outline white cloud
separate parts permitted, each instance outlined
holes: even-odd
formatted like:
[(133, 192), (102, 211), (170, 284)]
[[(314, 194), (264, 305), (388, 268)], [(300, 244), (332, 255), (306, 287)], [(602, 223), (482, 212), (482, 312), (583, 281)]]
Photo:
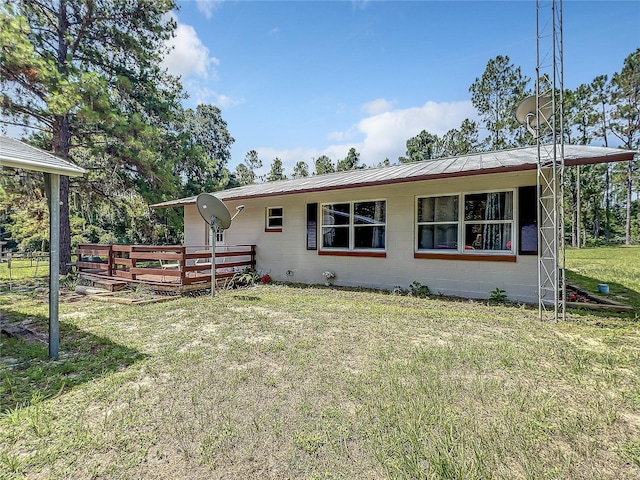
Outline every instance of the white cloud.
[(368, 5), (370, 1), (371, 0), (352, 0), (352, 6), (353, 10), (364, 10)]
[(361, 154), (361, 159), (368, 164), (376, 164), (388, 158), (393, 162), (406, 151), (406, 140), (424, 130), (441, 136), (453, 128), (459, 128), (465, 118), (475, 119), (476, 113), (470, 101), (441, 103), (429, 102), (420, 107), (395, 110), (364, 118), (358, 123), (357, 128), (365, 136), (358, 150)]
[[(374, 166), (382, 162), (387, 158), (393, 163), (406, 153), (406, 141), (423, 130), (442, 136), (451, 129), (459, 128), (464, 118), (477, 119), (475, 111), (470, 101), (440, 103), (428, 102), (419, 107), (389, 111), (364, 118), (345, 132), (333, 132), (328, 135), (328, 139), (337, 142), (322, 149), (309, 149), (301, 148), (286, 150), (279, 150), (266, 147), (256, 148), (264, 165), (263, 170), (267, 172), (273, 159), (277, 157), (281, 159), (285, 168), (285, 173), (290, 176), (294, 165), (301, 160), (307, 162), (312, 173), (314, 169), (312, 159), (325, 154), (335, 162), (345, 157), (352, 146), (360, 153), (361, 161), (368, 166)], [(361, 140), (351, 142), (347, 140), (360, 136)]]
[(183, 77), (195, 76), (206, 79), (217, 77), (215, 67), (219, 65), (219, 60), (211, 56), (209, 50), (202, 42), (198, 36), (196, 30), (191, 26), (179, 22), (177, 16), (172, 14), (173, 19), (177, 22), (177, 27), (175, 33), (175, 37), (171, 38), (167, 43), (171, 50), (164, 60), (163, 64), (171, 74)]
[(206, 18), (212, 18), (214, 12), (223, 4), (222, 0), (196, 0), (196, 4), (198, 11), (204, 14)]
[(344, 132), (338, 131), (331, 132), (327, 135), (327, 139), (332, 141), (341, 142), (346, 141), (355, 137), (358, 133), (357, 125), (356, 125)]
[(199, 81), (188, 80), (183, 82), (185, 90), (189, 93), (189, 100), (188, 105), (193, 104), (197, 105), (202, 104), (213, 104), (221, 108), (227, 108), (239, 105), (244, 103), (244, 99), (235, 99), (202, 85)]
[(370, 115), (374, 115), (387, 112), (392, 110), (394, 102), (381, 98), (369, 102), (365, 104), (361, 107), (362, 111)]

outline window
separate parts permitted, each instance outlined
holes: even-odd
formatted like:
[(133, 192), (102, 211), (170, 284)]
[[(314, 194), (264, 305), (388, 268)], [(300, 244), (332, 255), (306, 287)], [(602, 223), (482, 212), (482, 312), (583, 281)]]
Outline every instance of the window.
[(386, 201), (382, 200), (326, 204), (322, 205), (322, 222), (321, 226), (322, 248), (354, 250), (384, 249), (386, 234)]
[(283, 222), (283, 207), (268, 207), (266, 210), (266, 224), (265, 231), (278, 232), (282, 232)]
[(476, 250), (493, 250), (510, 251), (512, 247), (513, 213), (513, 191), (501, 192), (469, 194), (464, 196), (464, 206), (465, 210), (464, 221), (464, 244), (466, 250), (469, 246)]
[(417, 198), (417, 250), (430, 250), (462, 252), (470, 253), (474, 250), (512, 252), (514, 224), (513, 207), (513, 191), (505, 191)]
[(438, 249), (457, 250), (458, 246), (458, 230), (459, 212), (458, 210), (459, 196), (445, 196), (441, 197), (418, 198), (418, 249)]
[[(216, 245), (225, 245), (225, 230), (215, 230)], [(211, 232), (209, 225), (205, 224), (205, 246), (210, 246), (211, 244), (210, 232)]]

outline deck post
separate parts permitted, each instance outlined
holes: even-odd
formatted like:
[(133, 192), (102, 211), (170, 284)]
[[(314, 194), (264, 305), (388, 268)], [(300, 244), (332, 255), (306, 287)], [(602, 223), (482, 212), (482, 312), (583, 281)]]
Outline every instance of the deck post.
[(185, 255), (186, 253), (186, 246), (182, 245), (184, 246), (181, 246), (180, 251), (181, 257), (179, 261), (180, 279), (180, 285), (185, 285), (184, 281), (186, 277), (185, 267), (186, 265)]
[(107, 258), (108, 264), (107, 266), (108, 276), (113, 276), (114, 258), (115, 253), (113, 251), (113, 245), (109, 245), (108, 248), (108, 256)]
[(136, 260), (135, 256), (131, 255), (131, 253), (135, 252), (135, 246), (131, 245), (129, 248), (129, 254), (131, 261), (131, 268), (130, 266), (131, 277), (132, 281), (137, 279), (137, 274), (133, 273), (134, 269), (138, 266), (136, 264)]

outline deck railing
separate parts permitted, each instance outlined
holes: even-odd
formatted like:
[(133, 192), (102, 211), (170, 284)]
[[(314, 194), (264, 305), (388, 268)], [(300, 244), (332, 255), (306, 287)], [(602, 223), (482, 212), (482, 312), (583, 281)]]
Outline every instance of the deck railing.
[[(210, 282), (211, 278), (211, 254), (207, 247), (172, 245), (123, 245), (79, 244), (77, 251), (76, 267), (79, 273), (84, 273), (150, 283), (161, 283), (187, 285)], [(216, 279), (228, 278), (247, 267), (255, 268), (255, 245), (237, 245), (237, 246), (216, 247)]]

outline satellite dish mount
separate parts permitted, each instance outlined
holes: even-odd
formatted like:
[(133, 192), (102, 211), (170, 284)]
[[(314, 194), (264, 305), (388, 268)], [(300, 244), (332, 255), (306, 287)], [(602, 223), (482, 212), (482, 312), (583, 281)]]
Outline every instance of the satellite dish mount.
[(211, 266), (211, 297), (215, 295), (216, 272), (215, 261), (216, 234), (220, 231), (226, 230), (230, 227), (232, 220), (236, 216), (244, 209), (244, 205), (239, 206), (235, 215), (232, 217), (223, 202), (211, 194), (204, 193), (197, 195), (196, 204), (199, 212), (202, 217), (209, 226), (210, 230)]

